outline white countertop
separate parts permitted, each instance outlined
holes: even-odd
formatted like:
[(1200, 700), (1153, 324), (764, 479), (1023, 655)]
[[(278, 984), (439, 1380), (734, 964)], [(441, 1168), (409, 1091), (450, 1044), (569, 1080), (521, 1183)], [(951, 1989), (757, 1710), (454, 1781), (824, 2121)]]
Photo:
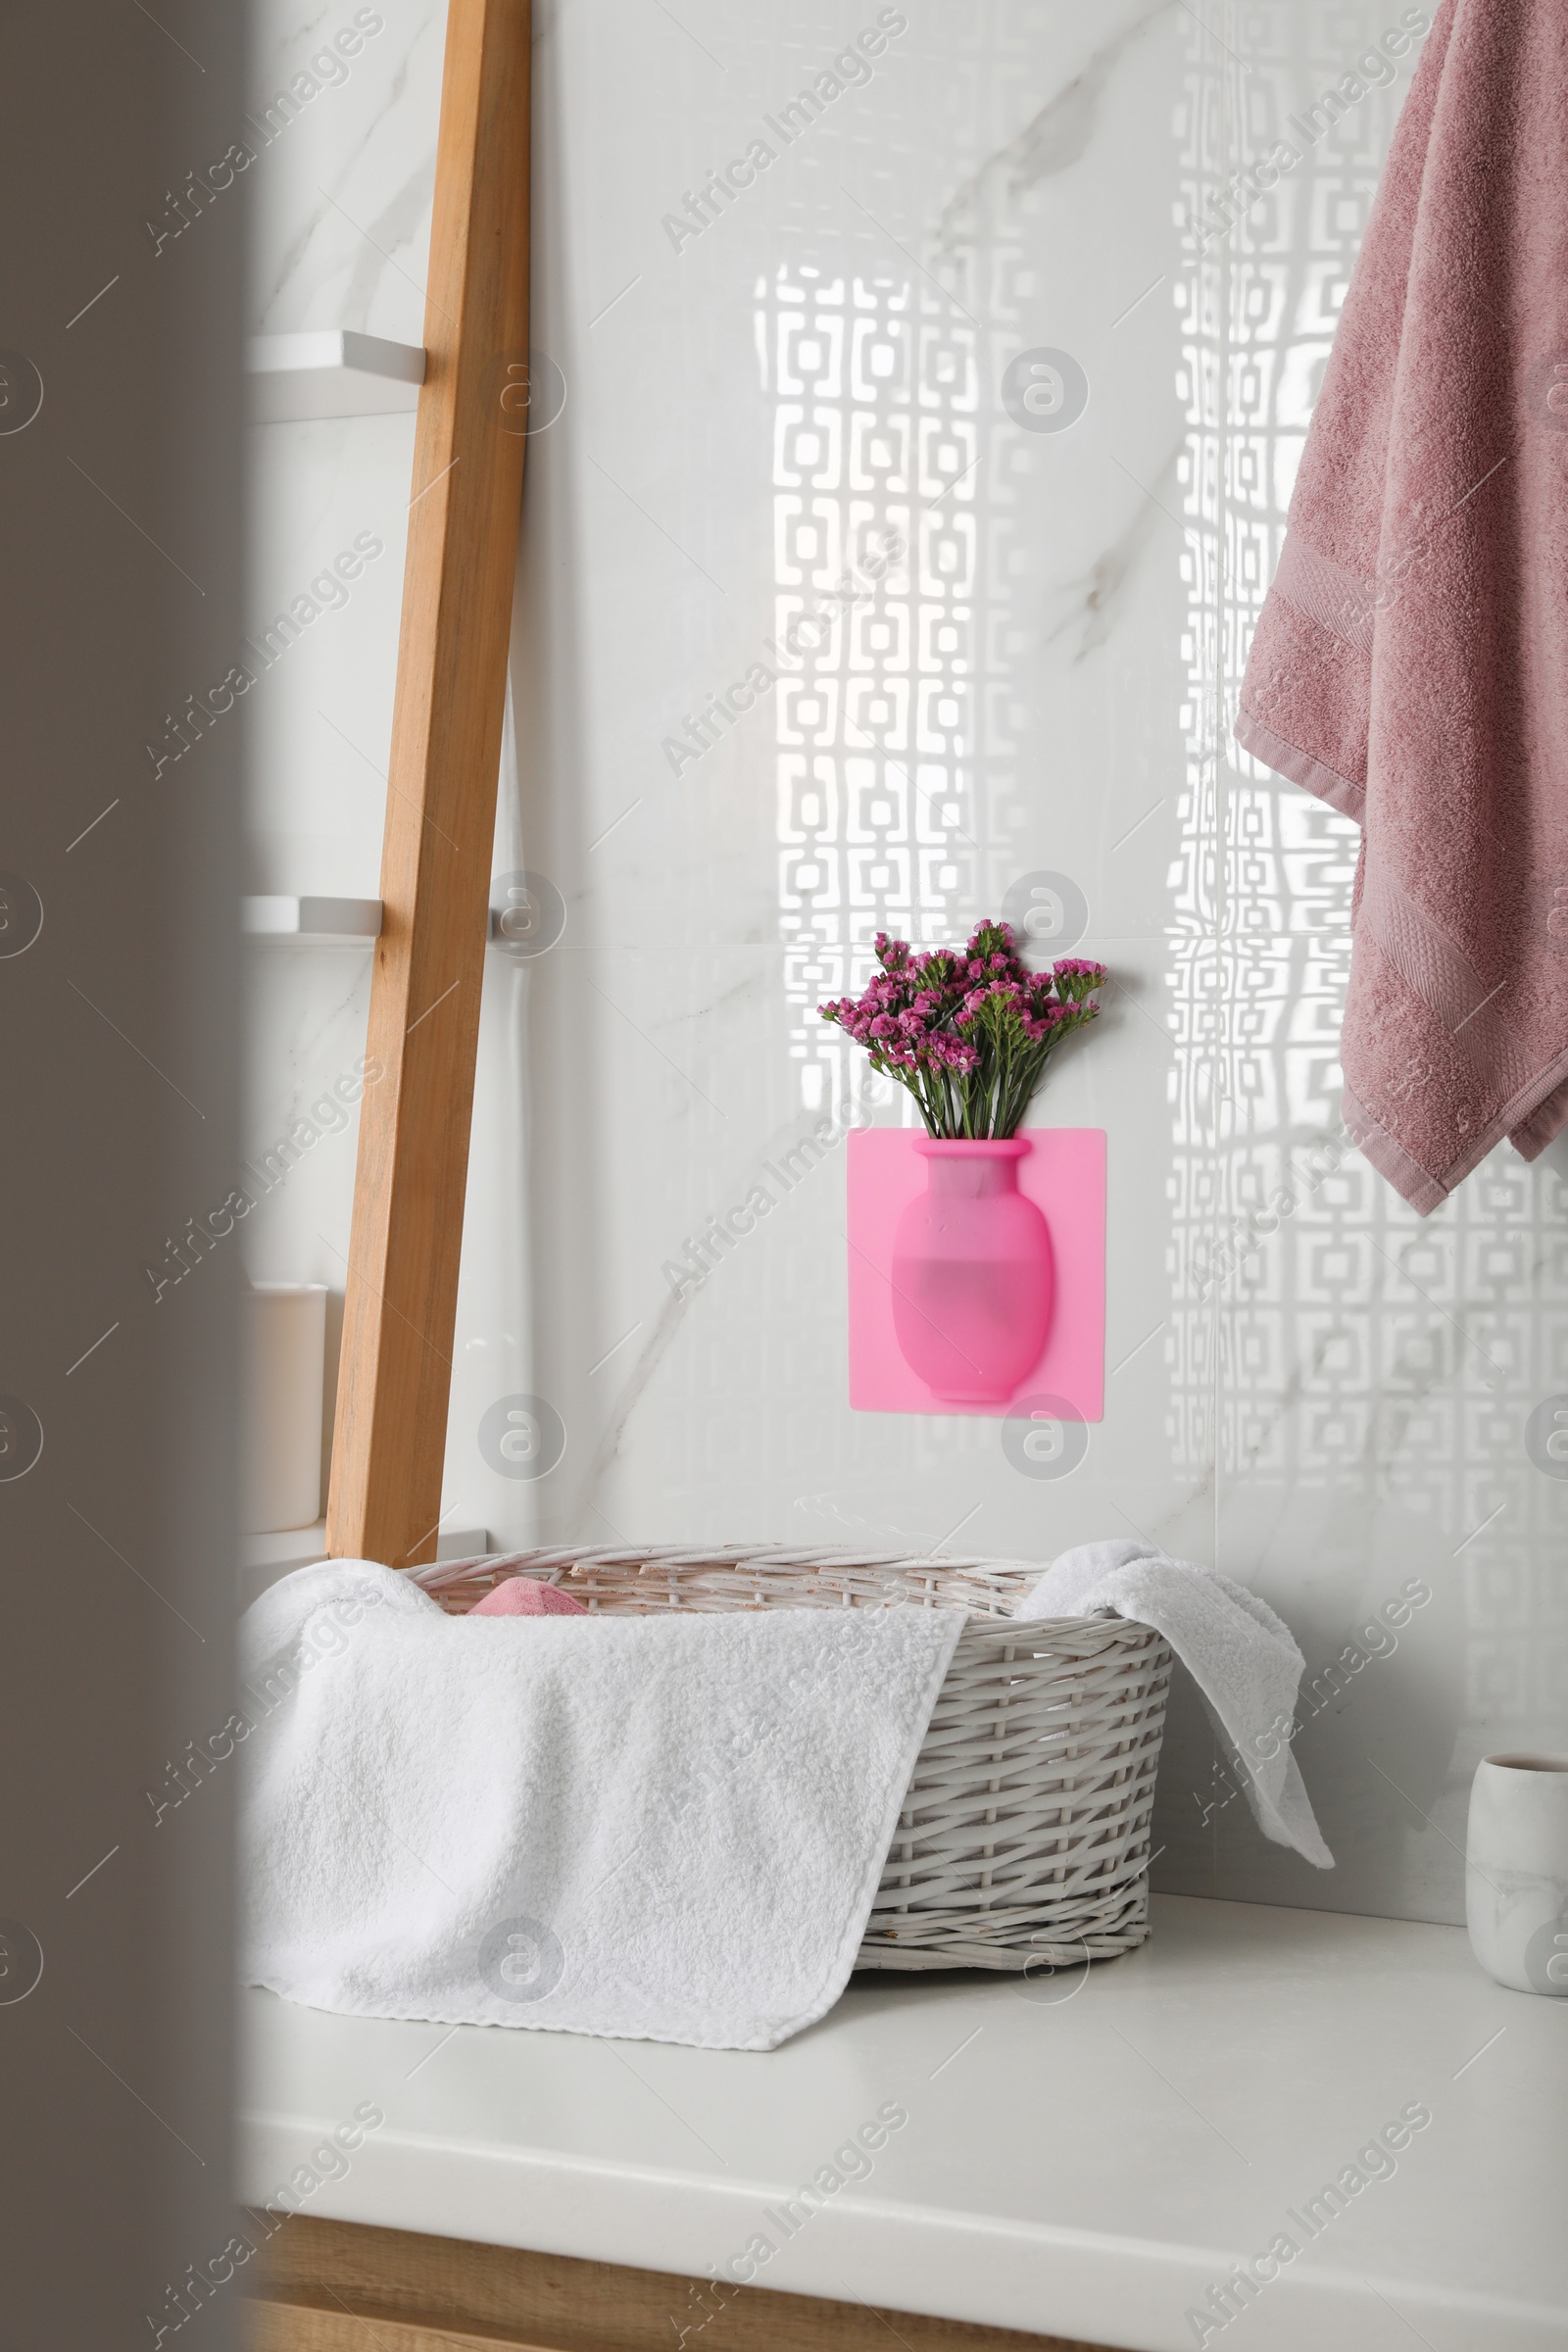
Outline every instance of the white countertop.
[[(1189, 2352), (1211, 2286), (1285, 2231), (1303, 2250), (1204, 2343), (1262, 2352), (1559, 2352), (1568, 2341), (1568, 2004), (1499, 1989), (1476, 1968), (1461, 1930), (1156, 1895), (1152, 1940), (1139, 1953), (1038, 1988), (967, 1977), (858, 1979), (828, 2018), (771, 2054), (726, 2053), (539, 2032), (342, 2019), (248, 1990), (239, 2193), (257, 2204), (363, 2103), (386, 2118), (302, 2204), (307, 2213), (697, 2276), (714, 2272), (759, 2284), (1112, 2344), (1128, 2352)], [(1301, 2216), (1309, 2201), (1408, 2107), (1431, 2112), (1382, 2179), (1371, 2179), (1310, 2237)], [(886, 2106), (906, 2112), (859, 2177), (797, 2212), (790, 2236), (775, 2210)], [(759, 2232), (779, 2249), (758, 2264)]]

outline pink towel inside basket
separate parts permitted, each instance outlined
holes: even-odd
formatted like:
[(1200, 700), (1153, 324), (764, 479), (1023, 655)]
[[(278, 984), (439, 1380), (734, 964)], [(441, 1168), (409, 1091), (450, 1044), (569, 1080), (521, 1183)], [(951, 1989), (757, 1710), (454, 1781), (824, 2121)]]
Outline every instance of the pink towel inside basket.
[(566, 1592), (532, 1576), (515, 1575), (501, 1582), (467, 1613), (471, 1616), (564, 1615), (589, 1613), (584, 1603)]

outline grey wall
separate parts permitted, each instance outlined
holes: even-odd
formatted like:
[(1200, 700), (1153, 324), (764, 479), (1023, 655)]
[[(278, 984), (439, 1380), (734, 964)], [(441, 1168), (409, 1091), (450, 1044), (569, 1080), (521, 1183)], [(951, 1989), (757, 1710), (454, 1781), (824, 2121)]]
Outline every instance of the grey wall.
[[(0, 506), (6, 575), (0, 830), (0, 1014), (5, 1144), (0, 1159), (0, 2067), (5, 2084), (3, 2341), (21, 2346), (146, 2345), (180, 2319), (167, 2289), (218, 2261), (228, 2237), (229, 1790), (221, 1771), (160, 1818), (150, 1800), (188, 1742), (220, 1728), (229, 1707), (232, 1240), (157, 1299), (143, 1266), (227, 1195), (235, 1147), (232, 906), (241, 716), (231, 710), (188, 756), (154, 772), (167, 713), (219, 685), (236, 655), (241, 460), (237, 396), (242, 187), (195, 199), (182, 231), (169, 193), (219, 163), (240, 126), (243, 10), (203, 0), (160, 0), (156, 18), (120, 0), (39, 0), (6, 9), (0, 30), (6, 269)], [(181, 2345), (237, 2342), (236, 2288), (199, 2297)]]

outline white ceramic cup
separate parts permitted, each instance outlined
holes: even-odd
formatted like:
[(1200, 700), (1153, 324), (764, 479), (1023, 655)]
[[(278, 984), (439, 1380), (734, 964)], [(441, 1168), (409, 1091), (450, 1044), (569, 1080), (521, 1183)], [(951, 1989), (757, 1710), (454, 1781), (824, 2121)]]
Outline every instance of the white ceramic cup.
[(1466, 1915), (1472, 1949), (1483, 1968), (1503, 1986), (1551, 1996), (1568, 1997), (1568, 1754), (1498, 1754), (1480, 1763), (1473, 1784), (1467, 1837)]

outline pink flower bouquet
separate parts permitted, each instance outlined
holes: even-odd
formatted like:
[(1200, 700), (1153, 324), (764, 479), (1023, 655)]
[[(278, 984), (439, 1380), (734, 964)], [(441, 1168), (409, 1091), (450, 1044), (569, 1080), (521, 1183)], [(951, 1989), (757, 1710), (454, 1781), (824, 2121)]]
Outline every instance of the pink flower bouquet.
[(1018, 958), (1007, 923), (984, 921), (975, 929), (966, 949), (913, 954), (908, 944), (879, 933), (875, 944), (879, 968), (858, 1000), (847, 998), (818, 1006), (819, 1013), (867, 1049), (873, 1069), (904, 1084), (914, 1098), (929, 1136), (946, 1140), (1010, 1138), (1016, 1133), (1051, 1055), (1065, 1037), (1094, 1019), (1101, 1008), (1093, 996), (1107, 976), (1102, 964), (1075, 958), (1059, 959), (1049, 972), (1034, 973)]

